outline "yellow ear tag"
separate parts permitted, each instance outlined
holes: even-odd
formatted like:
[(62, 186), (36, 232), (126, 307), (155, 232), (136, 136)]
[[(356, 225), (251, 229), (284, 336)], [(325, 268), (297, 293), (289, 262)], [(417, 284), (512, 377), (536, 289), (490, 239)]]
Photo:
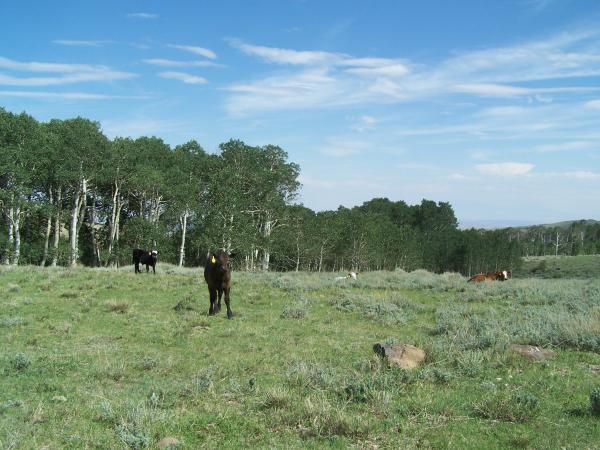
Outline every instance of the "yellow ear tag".
[(211, 263), (214, 264), (216, 263), (216, 259), (215, 256), (212, 256), (211, 259)]

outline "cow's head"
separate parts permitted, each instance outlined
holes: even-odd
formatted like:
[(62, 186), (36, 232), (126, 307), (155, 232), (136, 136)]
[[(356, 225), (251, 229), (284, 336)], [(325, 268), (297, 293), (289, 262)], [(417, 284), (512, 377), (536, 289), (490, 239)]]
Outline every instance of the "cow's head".
[(151, 252), (151, 256), (155, 256), (156, 257), (158, 253), (156, 250), (152, 250)]
[(508, 272), (505, 270), (504, 270), (501, 272), (504, 280), (508, 280), (509, 276)]
[(230, 255), (224, 251), (219, 251), (215, 253), (211, 252), (209, 258), (209, 263), (217, 270), (224, 273), (230, 270), (230, 266), (229, 259)]

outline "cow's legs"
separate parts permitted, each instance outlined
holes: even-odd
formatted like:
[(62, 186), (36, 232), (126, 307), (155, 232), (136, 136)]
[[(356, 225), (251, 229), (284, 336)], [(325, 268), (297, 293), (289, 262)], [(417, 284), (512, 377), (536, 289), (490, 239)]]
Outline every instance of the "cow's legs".
[(218, 302), (216, 306), (216, 311), (217, 313), (220, 312), (221, 306), (221, 301), (223, 293), (223, 289), (219, 289), (218, 292)]
[(213, 315), (217, 312), (215, 310), (217, 297), (217, 293), (216, 289), (211, 289), (209, 286), (210, 303), (208, 315)]
[(135, 272), (136, 274), (141, 272), (139, 266), (139, 262), (135, 262)]
[(149, 272), (149, 264), (146, 264), (146, 270), (148, 274)]
[(224, 290), (225, 296), (225, 301), (227, 308), (227, 315), (228, 319), (232, 319), (233, 315), (230, 305), (230, 290), (229, 288), (225, 288)]

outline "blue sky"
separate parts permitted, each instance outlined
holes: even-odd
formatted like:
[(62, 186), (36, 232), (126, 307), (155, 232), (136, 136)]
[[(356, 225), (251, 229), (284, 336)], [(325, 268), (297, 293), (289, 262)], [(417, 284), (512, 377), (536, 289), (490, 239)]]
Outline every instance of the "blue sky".
[(221, 143), (235, 137), (253, 145), (277, 144), (301, 167), (301, 202), (316, 211), (356, 205), (376, 196), (416, 203), (423, 198), (451, 202), (460, 221), (498, 221), (547, 222), (578, 218), (600, 218), (600, 3), (594, 0), (404, 1), (347, 1), (285, 0), (199, 2), (195, 1), (4, 1), (0, 2), (0, 106), (15, 112), (25, 111), (40, 120), (81, 116), (100, 122), (108, 137), (157, 135), (173, 146), (194, 138), (210, 153)]

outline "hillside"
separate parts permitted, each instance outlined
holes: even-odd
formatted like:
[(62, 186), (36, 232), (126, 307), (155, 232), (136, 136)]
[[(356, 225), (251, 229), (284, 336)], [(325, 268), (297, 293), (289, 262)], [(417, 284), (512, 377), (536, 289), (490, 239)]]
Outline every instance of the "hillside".
[(524, 258), (520, 269), (512, 274), (516, 277), (525, 278), (529, 277), (544, 278), (579, 278), (583, 279), (590, 278), (600, 278), (600, 255), (579, 255), (577, 256), (560, 256), (556, 257), (552, 256)]

